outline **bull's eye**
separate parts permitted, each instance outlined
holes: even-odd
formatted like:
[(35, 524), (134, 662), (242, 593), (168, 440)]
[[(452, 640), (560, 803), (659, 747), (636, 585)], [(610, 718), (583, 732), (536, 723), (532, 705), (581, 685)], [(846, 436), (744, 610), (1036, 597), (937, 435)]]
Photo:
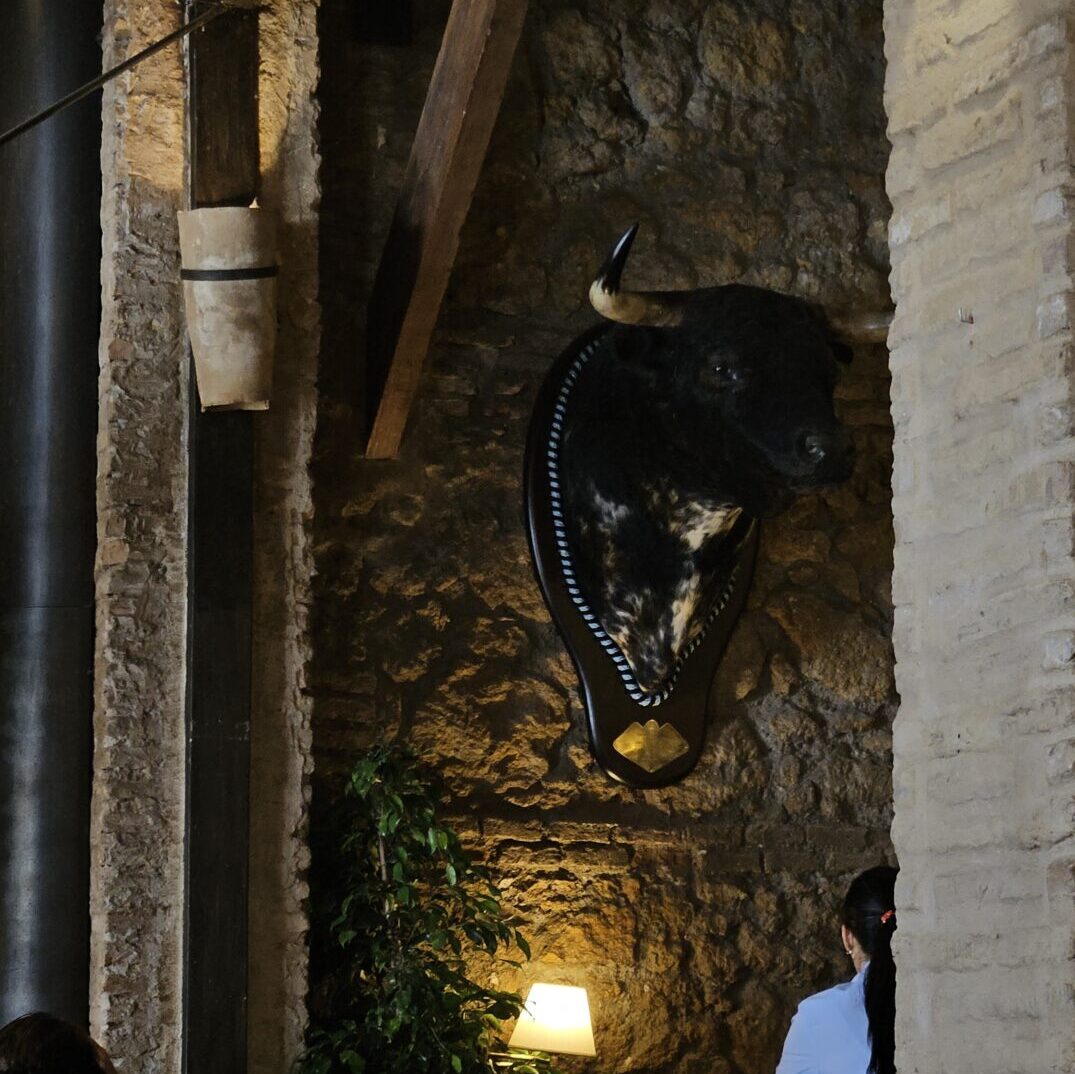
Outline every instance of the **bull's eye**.
[(743, 379), (742, 370), (725, 362), (717, 362), (711, 366), (711, 374), (722, 383), (734, 386), (740, 384)]

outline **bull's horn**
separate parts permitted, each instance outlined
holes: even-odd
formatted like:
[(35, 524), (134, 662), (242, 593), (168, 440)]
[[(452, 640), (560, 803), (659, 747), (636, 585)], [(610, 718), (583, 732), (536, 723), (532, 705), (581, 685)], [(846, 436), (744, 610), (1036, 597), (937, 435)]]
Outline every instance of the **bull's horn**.
[(639, 292), (621, 290), (620, 283), (624, 267), (639, 225), (635, 223), (623, 235), (616, 244), (590, 287), (589, 296), (594, 309), (604, 317), (619, 323), (657, 327), (670, 327), (680, 324), (682, 319), (681, 298), (677, 293)]
[(859, 312), (839, 311), (829, 314), (830, 324), (840, 338), (849, 343), (883, 343), (887, 341), (889, 331), (894, 314), (890, 311), (863, 311)]

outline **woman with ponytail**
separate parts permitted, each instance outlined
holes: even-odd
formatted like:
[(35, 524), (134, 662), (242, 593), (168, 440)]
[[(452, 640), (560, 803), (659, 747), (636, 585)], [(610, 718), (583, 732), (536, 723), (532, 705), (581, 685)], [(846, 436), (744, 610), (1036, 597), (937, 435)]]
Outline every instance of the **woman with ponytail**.
[(861, 874), (852, 883), (843, 904), (841, 932), (845, 952), (852, 958), (856, 972), (853, 980), (804, 999), (792, 1021), (776, 1074), (895, 1074), (894, 1047), (895, 991), (896, 969), (890, 944), (896, 928), (894, 888), (897, 869), (880, 865)]

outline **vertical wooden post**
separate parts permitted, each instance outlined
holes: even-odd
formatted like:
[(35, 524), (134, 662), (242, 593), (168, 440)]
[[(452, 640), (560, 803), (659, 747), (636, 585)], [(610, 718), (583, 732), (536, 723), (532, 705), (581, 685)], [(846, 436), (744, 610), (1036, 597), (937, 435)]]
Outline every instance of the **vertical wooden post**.
[(372, 458), (393, 458), (398, 451), (458, 246), (459, 234), (467, 214), (503, 94), (526, 12), (527, 0), (454, 0), (412, 149), (395, 214), (371, 296), (368, 317), (367, 386), (373, 415), (366, 455)]
[[(201, 412), (192, 366), (190, 389), (190, 461), (187, 692), (187, 899), (184, 988), (184, 1069), (191, 1074), (239, 1074), (246, 1069), (247, 1016), (248, 877), (252, 595), (253, 418), (251, 412)], [(194, 206), (249, 205), (258, 192), (258, 24), (256, 11), (232, 11), (191, 35), (189, 50), (190, 205)], [(197, 14), (197, 1), (188, 3), (187, 19)]]

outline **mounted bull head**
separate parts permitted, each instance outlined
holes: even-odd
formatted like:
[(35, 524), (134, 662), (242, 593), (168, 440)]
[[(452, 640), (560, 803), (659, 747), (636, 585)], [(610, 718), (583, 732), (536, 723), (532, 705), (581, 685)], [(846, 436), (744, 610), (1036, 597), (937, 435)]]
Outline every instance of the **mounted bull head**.
[[(838, 362), (850, 360), (847, 338), (877, 339), (885, 317), (831, 318), (804, 300), (757, 287), (730, 285), (680, 292), (630, 292), (620, 283), (637, 224), (619, 240), (589, 291), (594, 308), (610, 321), (576, 340), (551, 371), (535, 408), (527, 464), (530, 539), (540, 582), (583, 678), (592, 741), (600, 763), (613, 775), (636, 785), (658, 785), (677, 779), (693, 766), (702, 747), (706, 698), (715, 666), (749, 586), (759, 518), (784, 510), (797, 493), (846, 480), (854, 464), (850, 438), (835, 417), (832, 400)], [(639, 722), (640, 709), (666, 705), (667, 723)]]
[[(602, 383), (598, 403), (604, 411), (585, 417), (586, 391), (580, 391), (572, 425), (598, 426), (578, 434), (591, 448), (573, 469), (588, 475), (608, 464), (600, 445), (616, 441), (612, 427), (639, 393), (648, 398), (650, 419), (638, 433), (652, 450), (626, 478), (688, 491), (692, 500), (727, 502), (760, 517), (785, 509), (795, 492), (847, 479), (853, 462), (850, 438), (834, 417), (832, 397), (837, 361), (850, 361), (851, 353), (819, 311), (801, 299), (760, 288), (734, 285), (683, 292), (632, 292), (621, 289), (621, 277), (638, 225), (622, 236), (590, 288), (591, 302), (602, 316), (632, 329), (612, 328), (608, 337), (609, 356), (596, 367), (615, 374)], [(565, 458), (570, 457), (574, 432), (565, 439)], [(663, 473), (667, 463), (677, 463), (681, 472)]]

